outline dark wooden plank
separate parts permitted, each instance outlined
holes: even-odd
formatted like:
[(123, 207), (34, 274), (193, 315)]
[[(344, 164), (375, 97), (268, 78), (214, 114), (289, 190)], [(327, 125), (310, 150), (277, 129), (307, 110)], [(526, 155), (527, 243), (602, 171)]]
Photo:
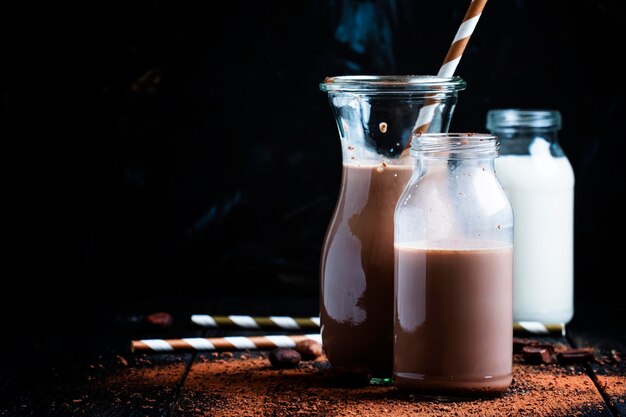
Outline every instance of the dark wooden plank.
[(587, 371), (603, 396), (613, 414), (619, 417), (626, 417), (626, 340), (626, 332), (615, 329), (612, 323), (593, 326), (583, 323), (574, 324), (569, 330), (568, 336), (575, 347), (593, 347), (598, 362), (587, 364)]
[[(624, 391), (613, 394), (606, 388), (615, 377), (624, 378), (623, 363), (607, 374), (606, 363), (589, 366), (526, 365), (516, 356), (514, 382), (508, 394), (498, 399), (443, 403), (402, 395), (389, 386), (350, 388), (333, 386), (324, 375), (325, 363), (305, 364), (298, 370), (277, 372), (271, 368), (262, 353), (237, 352), (235, 356), (203, 354), (131, 355), (128, 348), (131, 338), (153, 338), (259, 334), (253, 331), (233, 330), (206, 330), (194, 326), (189, 320), (191, 313), (273, 315), (316, 315), (318, 303), (316, 299), (286, 296), (241, 298), (199, 299), (193, 302), (183, 300), (157, 301), (146, 311), (133, 304), (127, 309), (116, 308), (114, 317), (90, 319), (83, 323), (61, 322), (47, 326), (32, 334), (28, 330), (12, 344), (4, 344), (0, 355), (0, 416), (183, 416), (274, 415), (278, 416), (307, 415), (381, 415), (388, 414), (455, 415), (564, 415), (597, 416), (624, 415), (621, 407)], [(146, 312), (161, 307), (175, 312), (175, 325), (170, 328), (145, 327), (135, 320), (137, 312)], [(607, 332), (594, 339), (603, 353), (622, 346), (613, 341), (605, 345)], [(574, 331), (569, 334), (575, 344), (586, 345), (593, 339)], [(542, 341), (568, 343), (564, 338), (536, 338)]]
[[(471, 416), (531, 415), (570, 416), (611, 416), (609, 409), (582, 366), (540, 365), (526, 365), (517, 354), (514, 366), (514, 381), (510, 390), (501, 398), (482, 400), (451, 402), (444, 403), (405, 395), (388, 386), (376, 386), (356, 388), (338, 387), (329, 382), (323, 371), (329, 367), (326, 362), (305, 363), (297, 370), (277, 371), (271, 368), (264, 352), (236, 352), (233, 358), (221, 354), (216, 357), (210, 354), (200, 355), (193, 364), (181, 390), (181, 395), (172, 403), (171, 417), (196, 416), (313, 416), (326, 415), (330, 416), (357, 415), (364, 417), (376, 415), (410, 415), (437, 416), (445, 414)], [(566, 339), (540, 338), (543, 342), (559, 342), (566, 346)]]
[[(96, 317), (94, 322), (51, 325), (25, 340), (23, 344), (3, 354), (3, 382), (0, 392), (0, 416), (7, 416), (158, 416), (167, 415), (170, 403), (176, 396), (193, 358), (192, 353), (143, 356), (131, 354), (129, 348), (131, 338), (162, 337), (188, 337), (201, 334), (199, 330), (187, 324), (166, 329), (143, 325), (127, 320), (106, 320), (98, 322)], [(15, 358), (11, 364), (10, 357)]]
[(69, 379), (65, 376), (53, 378), (44, 378), (13, 398), (0, 413), (7, 416), (77, 416), (81, 415), (96, 416), (165, 416), (191, 359), (190, 353), (183, 355), (162, 355), (152, 358), (149, 366), (137, 365), (131, 359), (129, 367), (121, 367), (105, 359), (96, 368)]

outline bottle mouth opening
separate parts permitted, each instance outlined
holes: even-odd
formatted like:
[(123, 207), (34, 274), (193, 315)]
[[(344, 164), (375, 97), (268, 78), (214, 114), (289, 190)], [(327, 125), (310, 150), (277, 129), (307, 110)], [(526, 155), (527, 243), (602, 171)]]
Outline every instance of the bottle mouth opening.
[(451, 159), (455, 160), (462, 159), (493, 158), (497, 158), (499, 151), (499, 142), (496, 136), (488, 134), (478, 133), (427, 133), (413, 135), (411, 143), (411, 156), (422, 159)]
[(491, 130), (522, 129), (560, 129), (562, 125), (561, 115), (559, 111), (547, 109), (498, 109), (487, 112), (487, 129)]
[(327, 92), (421, 92), (431, 93), (454, 92), (465, 89), (466, 83), (463, 79), (457, 76), (451, 77), (443, 77), (428, 75), (396, 75), (390, 76), (368, 75), (356, 75), (352, 76), (337, 76), (325, 78), (320, 85), (321, 90)]

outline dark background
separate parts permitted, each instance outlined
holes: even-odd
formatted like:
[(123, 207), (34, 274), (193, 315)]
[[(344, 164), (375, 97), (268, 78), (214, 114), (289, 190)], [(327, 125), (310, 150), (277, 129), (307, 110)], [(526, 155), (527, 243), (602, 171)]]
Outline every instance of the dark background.
[[(19, 265), (4, 277), (11, 283), (6, 299), (20, 301), (28, 313), (43, 305), (59, 310), (159, 297), (197, 298), (241, 295), (317, 295), (320, 248), (339, 190), (341, 161), (339, 139), (329, 105), (317, 85), (325, 76), (348, 74), (436, 74), (466, 9), (467, 1), (339, 0), (335, 1), (220, 2), (220, 10), (206, 10), (207, 5), (172, 1), (92, 2), (71, 6), (23, 4), (4, 13), (2, 112), (7, 207), (16, 211), (6, 218), (7, 228), (16, 232), (7, 255)], [(488, 4), (457, 70), (469, 85), (460, 95), (450, 131), (484, 131), (487, 110), (505, 107), (553, 108), (562, 111), (564, 127), (559, 136), (576, 174), (575, 236), (576, 318), (592, 317), (597, 311), (614, 313), (606, 320), (623, 320), (623, 207), (616, 201), (624, 194), (623, 72), (615, 60), (622, 46), (626, 18), (619, 0), (493, 0)]]

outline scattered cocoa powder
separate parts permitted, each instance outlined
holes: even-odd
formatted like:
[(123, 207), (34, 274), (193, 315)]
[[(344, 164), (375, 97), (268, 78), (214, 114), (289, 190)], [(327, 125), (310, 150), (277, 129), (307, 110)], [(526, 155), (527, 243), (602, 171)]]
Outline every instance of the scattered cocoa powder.
[(614, 406), (617, 411), (617, 415), (624, 415), (623, 411), (626, 410), (626, 363), (619, 358), (624, 354), (614, 350), (598, 350), (600, 360), (592, 362), (587, 365), (593, 372), (593, 377), (598, 386), (602, 389), (605, 395)]
[(341, 380), (342, 372), (331, 369), (324, 357), (315, 362), (302, 362), (299, 368), (276, 371), (270, 367), (265, 356), (257, 353), (245, 360), (195, 362), (181, 390), (181, 394), (170, 409), (173, 417), (228, 416), (253, 416), (264, 415), (287, 416), (355, 416), (365, 417), (418, 415), (423, 416), (496, 416), (510, 415), (567, 416), (587, 415), (590, 410), (601, 410), (606, 406), (590, 379), (580, 367), (566, 367), (558, 365), (525, 365), (520, 355), (514, 357), (513, 382), (510, 388), (503, 396), (492, 399), (484, 399), (457, 401), (446, 401), (402, 393), (389, 385), (351, 384)]
[[(365, 370), (362, 374), (331, 368), (324, 355), (313, 361), (301, 362), (297, 368), (276, 370), (268, 363), (268, 352), (237, 352), (228, 359), (225, 355), (198, 354), (187, 374), (186, 369), (191, 354), (152, 355), (149, 362), (144, 355), (128, 356), (126, 367), (116, 356), (112, 357), (114, 366), (98, 364), (85, 368), (89, 375), (82, 391), (93, 392), (94, 396), (70, 396), (58, 398), (53, 409), (66, 415), (88, 415), (94, 401), (129, 410), (138, 415), (166, 413), (173, 417), (230, 416), (240, 417), (265, 415), (286, 416), (357, 416), (362, 417), (383, 416), (501, 416), (505, 415), (564, 416), (606, 415), (606, 405), (582, 365), (539, 364), (533, 365), (526, 364), (522, 352), (513, 356), (513, 383), (505, 394), (498, 398), (450, 401), (399, 392), (391, 385), (367, 385), (369, 376)], [(596, 382), (605, 392), (614, 404), (624, 404), (626, 388), (626, 362), (617, 360), (607, 366), (595, 361), (584, 366), (594, 369)], [(187, 376), (180, 390), (180, 394), (172, 404), (168, 402), (186, 374)], [(557, 352), (568, 351), (565, 345), (548, 343)], [(606, 351), (602, 357), (608, 360), (614, 355), (620, 357), (618, 352)], [(535, 346), (548, 351), (546, 344), (539, 341)]]

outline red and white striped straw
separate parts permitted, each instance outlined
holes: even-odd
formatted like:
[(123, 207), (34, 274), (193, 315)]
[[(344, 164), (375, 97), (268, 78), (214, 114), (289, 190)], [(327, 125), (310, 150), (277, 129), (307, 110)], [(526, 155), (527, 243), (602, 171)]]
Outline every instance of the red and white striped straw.
[(216, 338), (193, 338), (171, 339), (152, 339), (134, 340), (131, 344), (131, 352), (163, 352), (186, 351), (229, 351), (246, 349), (253, 350), (272, 349), (280, 347), (290, 348), (295, 347), (298, 342), (304, 340), (313, 340), (321, 344), (321, 336), (318, 334), (307, 334), (303, 335), (275, 335), (253, 336), (246, 337), (240, 336), (236, 336)]
[[(472, 0), (469, 7), (448, 51), (443, 63), (438, 72), (438, 76), (443, 77), (451, 77), (453, 76), (471, 36), (477, 25), (487, 0)], [(434, 99), (426, 101), (425, 105), (420, 109), (413, 133), (424, 133), (426, 132), (434, 116), (435, 109), (438, 104)], [(411, 141), (407, 141), (407, 150), (410, 146)]]

